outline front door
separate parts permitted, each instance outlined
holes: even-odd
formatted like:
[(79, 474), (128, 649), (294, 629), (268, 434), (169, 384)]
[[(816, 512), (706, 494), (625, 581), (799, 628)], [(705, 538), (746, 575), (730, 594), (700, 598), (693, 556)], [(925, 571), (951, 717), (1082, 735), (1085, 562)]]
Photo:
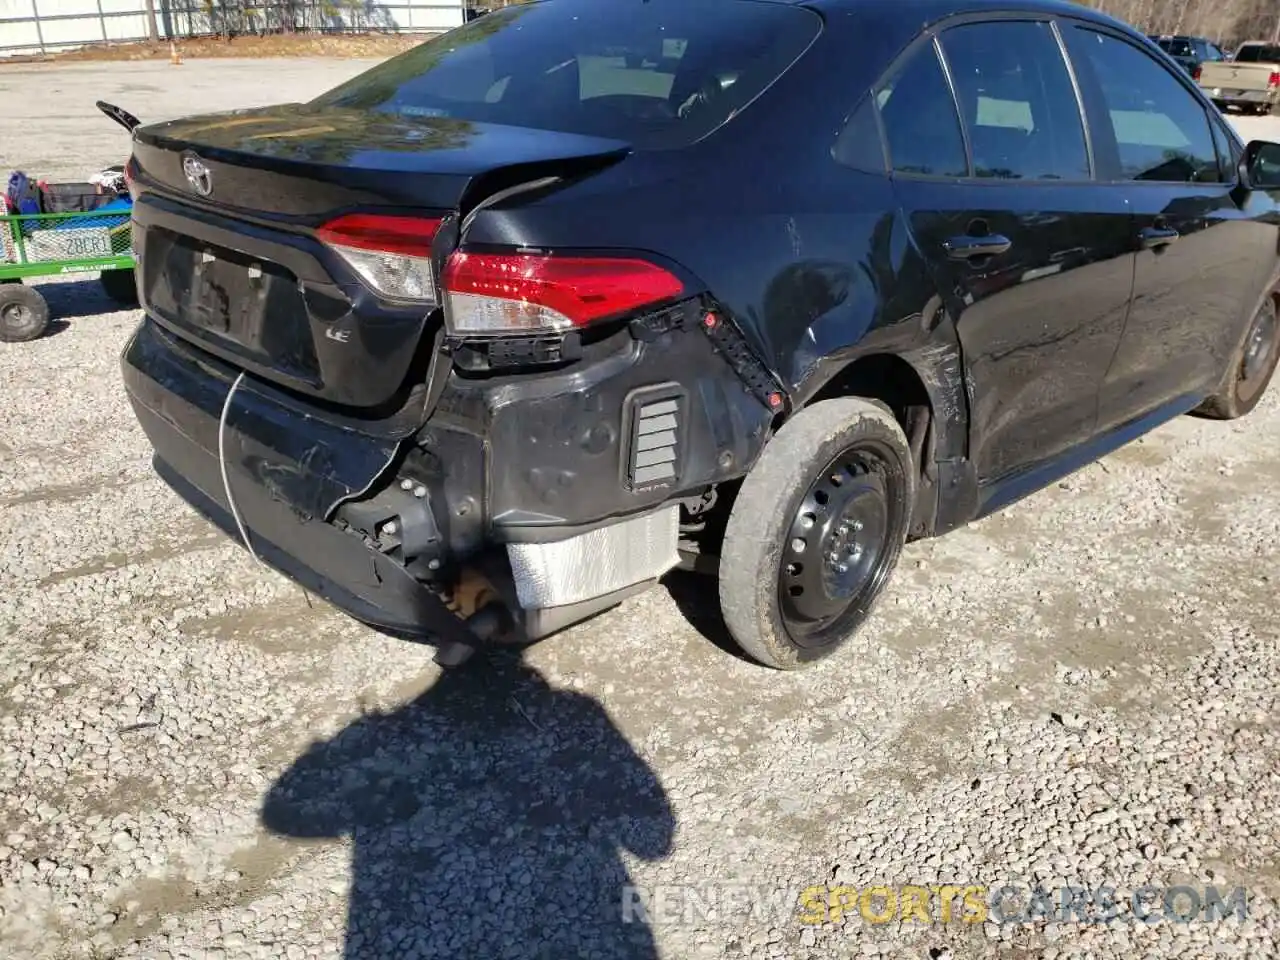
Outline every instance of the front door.
[(1136, 251), (1134, 297), (1124, 335), (1105, 379), (1100, 401), (1101, 428), (1108, 429), (1162, 409), (1172, 412), (1193, 405), (1217, 385), (1254, 309), (1274, 253), (1274, 228), (1254, 222), (1238, 203), (1233, 165), (1216, 113), (1211, 114), (1183, 81), (1143, 49), (1120, 36), (1080, 26), (1067, 28), (1067, 40), (1089, 111), (1099, 165), (1113, 181), (1124, 181), (1133, 211), (1133, 239)]
[(989, 502), (1004, 480), (1066, 456), (1094, 436), (1101, 379), (1119, 343), (1132, 289), (1133, 253), (1125, 192), (1095, 183), (1079, 102), (1051, 23), (1041, 20), (1001, 20), (964, 23), (941, 32), (937, 46), (920, 47), (878, 93), (898, 198), (955, 321), (962, 346), (970, 395), (970, 455)]

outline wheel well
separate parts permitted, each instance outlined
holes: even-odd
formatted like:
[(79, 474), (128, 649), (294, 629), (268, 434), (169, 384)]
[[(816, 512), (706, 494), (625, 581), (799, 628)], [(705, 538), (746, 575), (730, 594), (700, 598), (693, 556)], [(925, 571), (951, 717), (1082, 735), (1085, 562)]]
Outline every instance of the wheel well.
[(937, 470), (933, 451), (937, 439), (932, 402), (921, 376), (908, 361), (894, 354), (874, 354), (854, 361), (842, 369), (809, 400), (810, 404), (837, 397), (860, 397), (883, 404), (899, 423), (907, 437), (917, 475), (917, 499), (913, 512), (910, 537), (928, 536), (935, 525)]
[[(934, 417), (930, 396), (921, 377), (909, 362), (894, 354), (873, 354), (854, 361), (842, 369), (805, 402), (805, 406), (838, 397), (859, 397), (879, 402), (886, 407), (902, 427), (907, 437), (917, 473), (918, 489), (910, 537), (927, 536), (934, 525), (937, 475), (932, 453)], [(681, 549), (692, 555), (702, 552), (718, 553), (726, 522), (741, 483), (736, 480), (721, 485), (705, 504), (686, 503), (690, 522), (682, 524)]]
[(910, 441), (917, 469), (923, 470), (926, 465), (923, 443), (933, 418), (930, 396), (919, 374), (909, 362), (894, 354), (876, 354), (856, 360), (841, 370), (807, 401), (807, 405), (837, 397), (857, 396), (879, 401), (887, 407), (902, 426)]

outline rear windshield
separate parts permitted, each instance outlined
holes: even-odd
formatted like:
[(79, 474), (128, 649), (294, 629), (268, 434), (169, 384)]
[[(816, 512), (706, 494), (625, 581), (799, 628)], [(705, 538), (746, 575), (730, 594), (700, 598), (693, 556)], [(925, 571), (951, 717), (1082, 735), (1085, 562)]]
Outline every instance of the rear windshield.
[(1260, 45), (1251, 45), (1242, 47), (1235, 58), (1237, 62), (1246, 62), (1280, 63), (1280, 46)]
[(754, 0), (542, 0), (494, 11), (381, 64), (315, 100), (315, 105), (366, 109), (403, 115), (501, 123), (626, 140), (636, 149), (671, 149), (703, 138), (748, 105), (802, 54), (822, 28), (818, 15), (802, 8)]

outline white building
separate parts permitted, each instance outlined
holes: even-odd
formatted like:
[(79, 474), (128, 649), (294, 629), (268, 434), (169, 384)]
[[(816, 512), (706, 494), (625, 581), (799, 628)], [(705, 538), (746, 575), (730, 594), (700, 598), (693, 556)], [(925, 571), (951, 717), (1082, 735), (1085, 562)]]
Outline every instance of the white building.
[[(51, 52), (94, 43), (145, 40), (149, 34), (145, 0), (0, 0), (0, 56)], [(466, 0), (330, 0), (324, 4), (311, 0), (293, 0), (297, 24), (344, 30), (374, 29), (407, 32), (439, 32), (462, 24)], [(158, 36), (163, 39), (212, 34), (221, 31), (219, 0), (154, 0)], [(232, 15), (236, 32), (251, 32), (251, 27), (273, 24), (285, 3), (249, 0), (245, 3), (229, 3), (224, 6), (237, 8)]]

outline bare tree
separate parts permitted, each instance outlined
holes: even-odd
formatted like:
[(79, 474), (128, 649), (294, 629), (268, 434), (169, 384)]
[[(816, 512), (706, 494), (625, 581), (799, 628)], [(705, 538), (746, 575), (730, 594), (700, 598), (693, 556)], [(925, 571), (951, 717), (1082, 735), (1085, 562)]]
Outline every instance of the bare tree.
[(1147, 33), (1158, 34), (1172, 33), (1206, 37), (1229, 49), (1246, 40), (1272, 40), (1280, 43), (1280, 4), (1273, 0), (1081, 0), (1085, 5), (1096, 8), (1127, 22)]

